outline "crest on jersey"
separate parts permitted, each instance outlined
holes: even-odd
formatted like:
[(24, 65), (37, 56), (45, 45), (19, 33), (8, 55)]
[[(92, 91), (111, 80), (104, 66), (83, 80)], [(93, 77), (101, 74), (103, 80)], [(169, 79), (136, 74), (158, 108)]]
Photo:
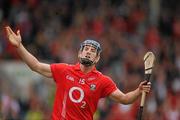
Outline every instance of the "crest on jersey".
[(93, 91), (96, 89), (96, 85), (95, 84), (91, 84), (90, 86), (90, 90), (94, 90)]

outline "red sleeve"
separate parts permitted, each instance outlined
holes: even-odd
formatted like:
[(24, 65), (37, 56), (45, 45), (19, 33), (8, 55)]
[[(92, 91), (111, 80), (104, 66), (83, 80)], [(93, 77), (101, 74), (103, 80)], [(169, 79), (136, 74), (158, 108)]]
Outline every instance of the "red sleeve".
[(58, 82), (59, 84), (61, 77), (62, 73), (63, 73), (67, 66), (67, 64), (63, 63), (55, 63), (50, 65), (53, 78), (57, 84)]
[(116, 84), (112, 81), (113, 80), (108, 77), (104, 77), (102, 81), (102, 88), (103, 86), (102, 91), (101, 97), (105, 97), (108, 96), (117, 89), (117, 88)]

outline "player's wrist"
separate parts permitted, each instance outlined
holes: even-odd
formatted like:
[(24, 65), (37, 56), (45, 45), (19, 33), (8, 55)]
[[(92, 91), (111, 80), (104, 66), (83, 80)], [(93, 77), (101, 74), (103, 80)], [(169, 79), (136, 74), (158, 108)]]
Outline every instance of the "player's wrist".
[(142, 94), (142, 91), (140, 87), (139, 87), (136, 89), (137, 93), (138, 96)]
[(21, 42), (16, 46), (15, 46), (17, 49), (21, 49), (23, 46)]

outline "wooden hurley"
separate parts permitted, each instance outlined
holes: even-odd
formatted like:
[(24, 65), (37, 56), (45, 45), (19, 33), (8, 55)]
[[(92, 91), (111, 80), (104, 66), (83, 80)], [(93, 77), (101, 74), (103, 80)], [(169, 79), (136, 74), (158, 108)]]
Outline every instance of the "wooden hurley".
[[(147, 80), (149, 82), (151, 77), (152, 71), (154, 66), (155, 56), (152, 52), (147, 52), (144, 56), (144, 63), (145, 71), (144, 80)], [(145, 104), (146, 92), (143, 92), (141, 97), (141, 101), (139, 110), (137, 120), (142, 120), (142, 116), (144, 104)]]

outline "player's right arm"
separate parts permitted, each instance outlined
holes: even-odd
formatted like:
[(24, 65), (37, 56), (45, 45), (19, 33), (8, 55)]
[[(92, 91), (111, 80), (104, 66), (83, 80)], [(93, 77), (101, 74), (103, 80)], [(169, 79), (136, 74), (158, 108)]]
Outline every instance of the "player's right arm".
[(10, 27), (8, 25), (6, 28), (5, 26), (6, 37), (7, 37), (9, 42), (15, 47), (22, 60), (28, 65), (30, 69), (43, 75), (44, 76), (48, 77), (52, 77), (52, 73), (50, 67), (50, 65), (48, 64), (42, 63), (37, 60), (31, 53), (26, 50), (21, 41), (21, 37), (20, 32), (18, 29), (17, 33), (14, 33)]

